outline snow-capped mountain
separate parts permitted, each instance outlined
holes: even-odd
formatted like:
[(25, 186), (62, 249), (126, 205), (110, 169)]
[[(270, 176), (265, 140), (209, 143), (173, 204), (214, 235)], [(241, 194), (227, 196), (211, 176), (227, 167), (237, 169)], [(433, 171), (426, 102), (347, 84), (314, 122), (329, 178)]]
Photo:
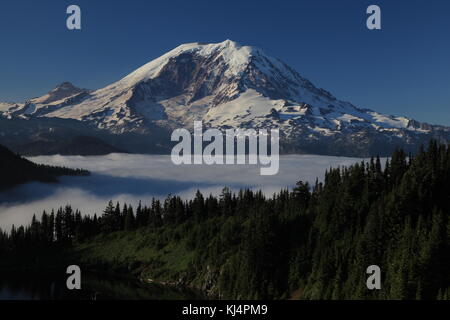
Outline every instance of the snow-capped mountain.
[(17, 116), (25, 117), (28, 116), (35, 116), (33, 117), (45, 116), (58, 109), (71, 104), (75, 103), (86, 96), (90, 91), (86, 89), (81, 89), (68, 82), (64, 82), (43, 96), (31, 99), (22, 104), (6, 103), (0, 103), (0, 113), (3, 112), (3, 115), (8, 117)]
[(450, 128), (429, 125), (407, 118), (381, 114), (371, 110), (358, 108), (350, 103), (339, 100), (328, 92), (317, 87), (283, 62), (267, 55), (258, 48), (240, 45), (230, 40), (214, 44), (191, 43), (181, 45), (138, 69), (122, 79), (106, 87), (93, 91), (77, 88), (69, 83), (62, 84), (43, 97), (32, 99), (23, 104), (0, 104), (0, 113), (8, 117), (41, 117), (75, 119), (115, 134), (129, 132), (145, 134), (153, 126), (169, 129), (182, 127), (191, 128), (194, 120), (202, 120), (205, 126), (220, 128), (279, 128), (282, 139), (282, 149), (287, 152), (307, 152), (349, 155), (367, 155), (371, 153), (387, 153), (396, 145), (414, 148), (432, 137), (447, 141), (450, 136)]

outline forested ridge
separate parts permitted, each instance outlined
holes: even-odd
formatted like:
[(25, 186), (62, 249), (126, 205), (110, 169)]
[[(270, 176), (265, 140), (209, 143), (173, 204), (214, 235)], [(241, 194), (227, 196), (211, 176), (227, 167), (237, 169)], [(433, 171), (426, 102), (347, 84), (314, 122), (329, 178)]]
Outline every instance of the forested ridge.
[[(206, 196), (198, 192), (193, 200), (185, 201), (176, 196), (169, 196), (163, 201), (153, 199), (149, 205), (132, 206), (110, 202), (101, 216), (85, 216), (68, 206), (55, 211), (44, 212), (40, 221), (35, 217), (29, 226), (13, 227), (10, 232), (0, 232), (0, 255), (5, 263), (21, 256), (27, 257), (30, 269), (40, 265), (36, 255), (57, 251), (84, 268), (132, 274), (143, 279), (161, 280), (199, 288), (213, 296), (221, 298), (256, 299), (284, 299), (293, 297), (303, 299), (450, 299), (450, 148), (432, 141), (426, 149), (422, 149), (412, 157), (397, 149), (383, 167), (379, 158), (342, 168), (332, 168), (326, 172), (323, 183), (316, 182), (313, 187), (300, 180), (293, 190), (283, 190), (267, 198), (261, 191), (242, 190), (235, 194), (225, 187), (220, 197)], [(366, 286), (366, 268), (371, 265), (380, 265), (382, 276), (382, 290), (368, 290)]]
[(16, 186), (16, 185), (32, 181), (49, 182), (57, 182), (57, 177), (65, 175), (88, 175), (89, 171), (78, 169), (71, 169), (63, 167), (59, 167), (36, 164), (12, 152), (4, 146), (0, 145), (0, 191)]

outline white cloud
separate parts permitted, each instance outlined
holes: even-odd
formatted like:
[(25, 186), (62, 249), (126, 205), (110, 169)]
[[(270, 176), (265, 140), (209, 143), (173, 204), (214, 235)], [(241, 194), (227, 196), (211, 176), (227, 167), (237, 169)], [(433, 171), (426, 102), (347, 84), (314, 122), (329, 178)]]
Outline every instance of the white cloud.
[(35, 212), (39, 218), (44, 210), (50, 211), (66, 204), (70, 204), (84, 214), (101, 213), (109, 200), (137, 204), (141, 199), (143, 203), (149, 203), (152, 197), (163, 198), (169, 194), (176, 194), (186, 199), (191, 198), (199, 188), (204, 194), (219, 194), (225, 185), (235, 190), (245, 187), (263, 190), (266, 194), (271, 195), (282, 188), (291, 187), (299, 180), (309, 181), (312, 185), (318, 176), (320, 181), (327, 168), (351, 164), (362, 160), (353, 158), (306, 155), (288, 155), (280, 157), (280, 170), (276, 176), (261, 176), (258, 165), (173, 165), (169, 156), (151, 155), (112, 154), (105, 156), (41, 156), (29, 158), (34, 162), (46, 164), (88, 169), (93, 173), (91, 177), (63, 177), (60, 184), (28, 183), (0, 195), (0, 227), (7, 230), (13, 225), (28, 224)]

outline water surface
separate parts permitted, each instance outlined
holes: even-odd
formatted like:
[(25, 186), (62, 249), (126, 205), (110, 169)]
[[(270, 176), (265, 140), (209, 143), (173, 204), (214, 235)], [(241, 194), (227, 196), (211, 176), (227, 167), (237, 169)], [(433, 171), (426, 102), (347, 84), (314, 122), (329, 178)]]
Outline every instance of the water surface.
[(204, 298), (201, 294), (192, 290), (170, 287), (154, 284), (145, 284), (135, 280), (109, 276), (101, 276), (97, 274), (82, 274), (82, 286), (81, 290), (68, 290), (66, 286), (66, 279), (60, 275), (50, 274), (29, 275), (25, 274), (3, 274), (0, 280), (0, 300), (112, 300), (166, 300), (195, 299)]

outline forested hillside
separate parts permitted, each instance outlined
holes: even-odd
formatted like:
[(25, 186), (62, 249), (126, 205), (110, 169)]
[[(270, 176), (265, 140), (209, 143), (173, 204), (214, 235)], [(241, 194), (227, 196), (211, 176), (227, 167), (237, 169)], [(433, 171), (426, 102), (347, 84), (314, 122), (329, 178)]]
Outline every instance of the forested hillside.
[[(378, 158), (348, 167), (329, 169), (323, 183), (317, 183), (312, 187), (300, 181), (294, 190), (283, 190), (268, 199), (260, 191), (242, 190), (235, 195), (225, 188), (219, 197), (205, 196), (198, 192), (194, 200), (186, 202), (175, 196), (170, 196), (164, 201), (153, 200), (150, 206), (140, 205), (136, 208), (110, 202), (101, 216), (84, 217), (69, 206), (50, 213), (44, 213), (41, 220), (34, 219), (28, 227), (13, 228), (10, 234), (0, 233), (0, 251), (4, 258), (4, 263), (25, 255), (30, 269), (40, 264), (31, 257), (63, 248), (67, 259), (78, 262), (84, 268), (132, 274), (141, 278), (164, 281), (201, 288), (213, 296), (221, 298), (276, 299), (296, 298), (305, 299), (450, 299), (450, 148), (432, 141), (427, 149), (410, 158), (401, 150), (396, 150), (383, 167)], [(380, 266), (382, 274), (382, 289), (370, 291), (366, 286), (366, 267), (374, 264)]]
[(0, 145), (0, 191), (14, 186), (23, 183), (31, 181), (50, 182), (56, 182), (58, 176), (67, 175), (87, 175), (90, 173), (86, 170), (76, 169), (76, 170), (67, 168), (41, 165), (36, 164), (12, 152), (4, 146)]

